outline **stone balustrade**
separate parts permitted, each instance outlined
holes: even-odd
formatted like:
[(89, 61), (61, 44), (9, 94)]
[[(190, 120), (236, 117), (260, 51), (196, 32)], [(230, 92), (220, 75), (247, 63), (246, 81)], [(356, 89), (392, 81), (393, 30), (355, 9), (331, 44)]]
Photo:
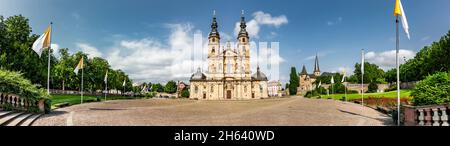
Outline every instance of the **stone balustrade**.
[(0, 107), (4, 109), (8, 109), (22, 111), (29, 111), (29, 109), (39, 109), (39, 111), (43, 112), (44, 110), (44, 100), (36, 101), (35, 102), (27, 99), (25, 98), (20, 98), (19, 96), (12, 94), (8, 94), (0, 93)]
[(449, 122), (450, 104), (449, 104), (444, 105), (422, 106), (409, 106), (407, 105), (403, 106), (403, 124), (406, 126), (449, 126)]

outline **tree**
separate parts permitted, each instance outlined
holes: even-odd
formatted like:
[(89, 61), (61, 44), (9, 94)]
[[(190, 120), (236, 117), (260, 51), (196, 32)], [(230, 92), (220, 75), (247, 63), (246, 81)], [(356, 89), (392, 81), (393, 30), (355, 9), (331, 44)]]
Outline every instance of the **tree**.
[(164, 87), (159, 83), (155, 84), (153, 84), (152, 87), (152, 91), (155, 92), (164, 92)]
[[(384, 82), (384, 78), (385, 72), (375, 64), (369, 63), (370, 62), (365, 62), (364, 65), (364, 83), (368, 83), (373, 82), (378, 83), (382, 83)], [(361, 84), (361, 64), (357, 63), (355, 65), (354, 75), (357, 79), (359, 84), (360, 82)]]
[(73, 72), (73, 70), (83, 56), (85, 67), (83, 70), (84, 74), (84, 89), (92, 91), (104, 89), (104, 75), (108, 69), (110, 73), (108, 80), (108, 85), (110, 89), (123, 89), (123, 80), (126, 79), (126, 87), (129, 91), (132, 87), (132, 82), (126, 74), (120, 70), (115, 70), (111, 68), (107, 60), (98, 57), (88, 58), (86, 53), (80, 52), (73, 54), (68, 54), (68, 48), (62, 49), (59, 52), (61, 57), (59, 59), (54, 56), (53, 49), (44, 49), (40, 57), (31, 49), (33, 42), (40, 36), (33, 34), (31, 34), (32, 30), (29, 24), (29, 20), (21, 15), (8, 17), (5, 21), (4, 16), (0, 16), (0, 67), (7, 70), (21, 72), (25, 78), (29, 79), (32, 83), (37, 85), (37, 87), (45, 87), (47, 83), (47, 71), (48, 57), (50, 56), (51, 61), (50, 74), (50, 88), (55, 89), (62, 89), (79, 90), (81, 86), (81, 73), (77, 75)]
[(298, 75), (295, 67), (291, 67), (290, 79), (289, 86), (289, 91), (290, 95), (296, 95), (297, 93), (297, 87), (299, 87), (299, 77)]
[(175, 93), (177, 89), (177, 85), (175, 81), (172, 80), (168, 82), (165, 86), (164, 91), (167, 93)]
[(409, 60), (404, 64), (400, 66), (400, 71), (401, 81), (418, 81), (423, 79), (429, 75), (439, 72), (443, 72), (450, 71), (450, 56), (447, 54), (450, 54), (450, 29), (449, 32), (444, 36), (437, 42), (433, 42), (430, 46), (426, 46), (419, 51), (414, 58)]
[(342, 80), (343, 75), (342, 75), (339, 73), (335, 73), (328, 75), (324, 76), (320, 76), (316, 78), (315, 84), (317, 85), (321, 82), (323, 84), (331, 84), (331, 78), (333, 77), (335, 83), (341, 82)]
[(377, 92), (378, 88), (378, 86), (375, 82), (371, 82), (368, 87), (368, 91), (366, 92), (370, 93), (374, 93)]
[[(37, 35), (31, 35), (31, 28), (29, 25), (29, 20), (21, 15), (18, 15), (9, 17), (5, 20), (2, 19), (0, 23), (0, 32), (1, 36), (0, 44), (1, 48), (0, 53), (0, 62), (2, 67), (8, 70), (17, 71), (22, 72), (24, 77), (30, 80), (35, 84), (46, 85), (47, 83), (47, 64), (48, 50), (44, 50), (42, 54), (41, 58), (31, 49), (30, 49), (33, 43), (38, 37)], [(56, 60), (52, 54), (51, 58), (52, 60), (52, 64), (53, 66)]]
[(385, 74), (385, 81), (389, 83), (393, 83), (397, 81), (397, 72), (396, 68), (395, 68), (388, 70)]

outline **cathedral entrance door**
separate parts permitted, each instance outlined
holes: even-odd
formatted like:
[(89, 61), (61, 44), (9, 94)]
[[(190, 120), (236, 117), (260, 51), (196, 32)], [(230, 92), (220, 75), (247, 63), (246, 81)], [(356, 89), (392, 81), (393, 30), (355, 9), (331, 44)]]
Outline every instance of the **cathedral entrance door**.
[(226, 94), (227, 99), (231, 99), (231, 90), (227, 90), (227, 96)]

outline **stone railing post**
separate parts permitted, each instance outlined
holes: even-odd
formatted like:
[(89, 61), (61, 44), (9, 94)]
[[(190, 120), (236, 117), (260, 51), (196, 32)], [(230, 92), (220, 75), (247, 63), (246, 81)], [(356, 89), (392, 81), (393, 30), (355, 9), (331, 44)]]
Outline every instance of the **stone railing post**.
[(425, 126), (431, 126), (432, 124), (432, 115), (431, 111), (432, 113), (431, 109), (427, 108), (428, 109), (424, 109), (425, 113)]
[(450, 109), (450, 105), (447, 105), (447, 107), (443, 107), (441, 108), (442, 114), (441, 116), (442, 126), (449, 126), (448, 120), (449, 116), (447, 112), (447, 109)]
[(423, 109), (419, 109), (418, 112), (419, 112), (418, 119), (419, 122), (418, 123), (420, 126), (424, 126), (425, 124), (425, 119), (424, 110)]
[(439, 112), (439, 108), (431, 108), (432, 114), (433, 112), (432, 121), (432, 126), (440, 126), (440, 119)]

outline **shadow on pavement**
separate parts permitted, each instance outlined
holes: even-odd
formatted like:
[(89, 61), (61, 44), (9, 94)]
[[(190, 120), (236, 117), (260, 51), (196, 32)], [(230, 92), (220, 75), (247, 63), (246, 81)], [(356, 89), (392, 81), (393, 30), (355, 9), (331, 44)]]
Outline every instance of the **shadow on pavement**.
[(337, 110), (340, 111), (340, 112), (349, 114), (362, 117), (376, 120), (383, 122), (383, 125), (389, 126), (393, 126), (393, 123), (390, 117), (386, 116), (385, 117), (387, 118), (375, 118), (363, 115), (356, 113), (351, 112), (339, 109)]

